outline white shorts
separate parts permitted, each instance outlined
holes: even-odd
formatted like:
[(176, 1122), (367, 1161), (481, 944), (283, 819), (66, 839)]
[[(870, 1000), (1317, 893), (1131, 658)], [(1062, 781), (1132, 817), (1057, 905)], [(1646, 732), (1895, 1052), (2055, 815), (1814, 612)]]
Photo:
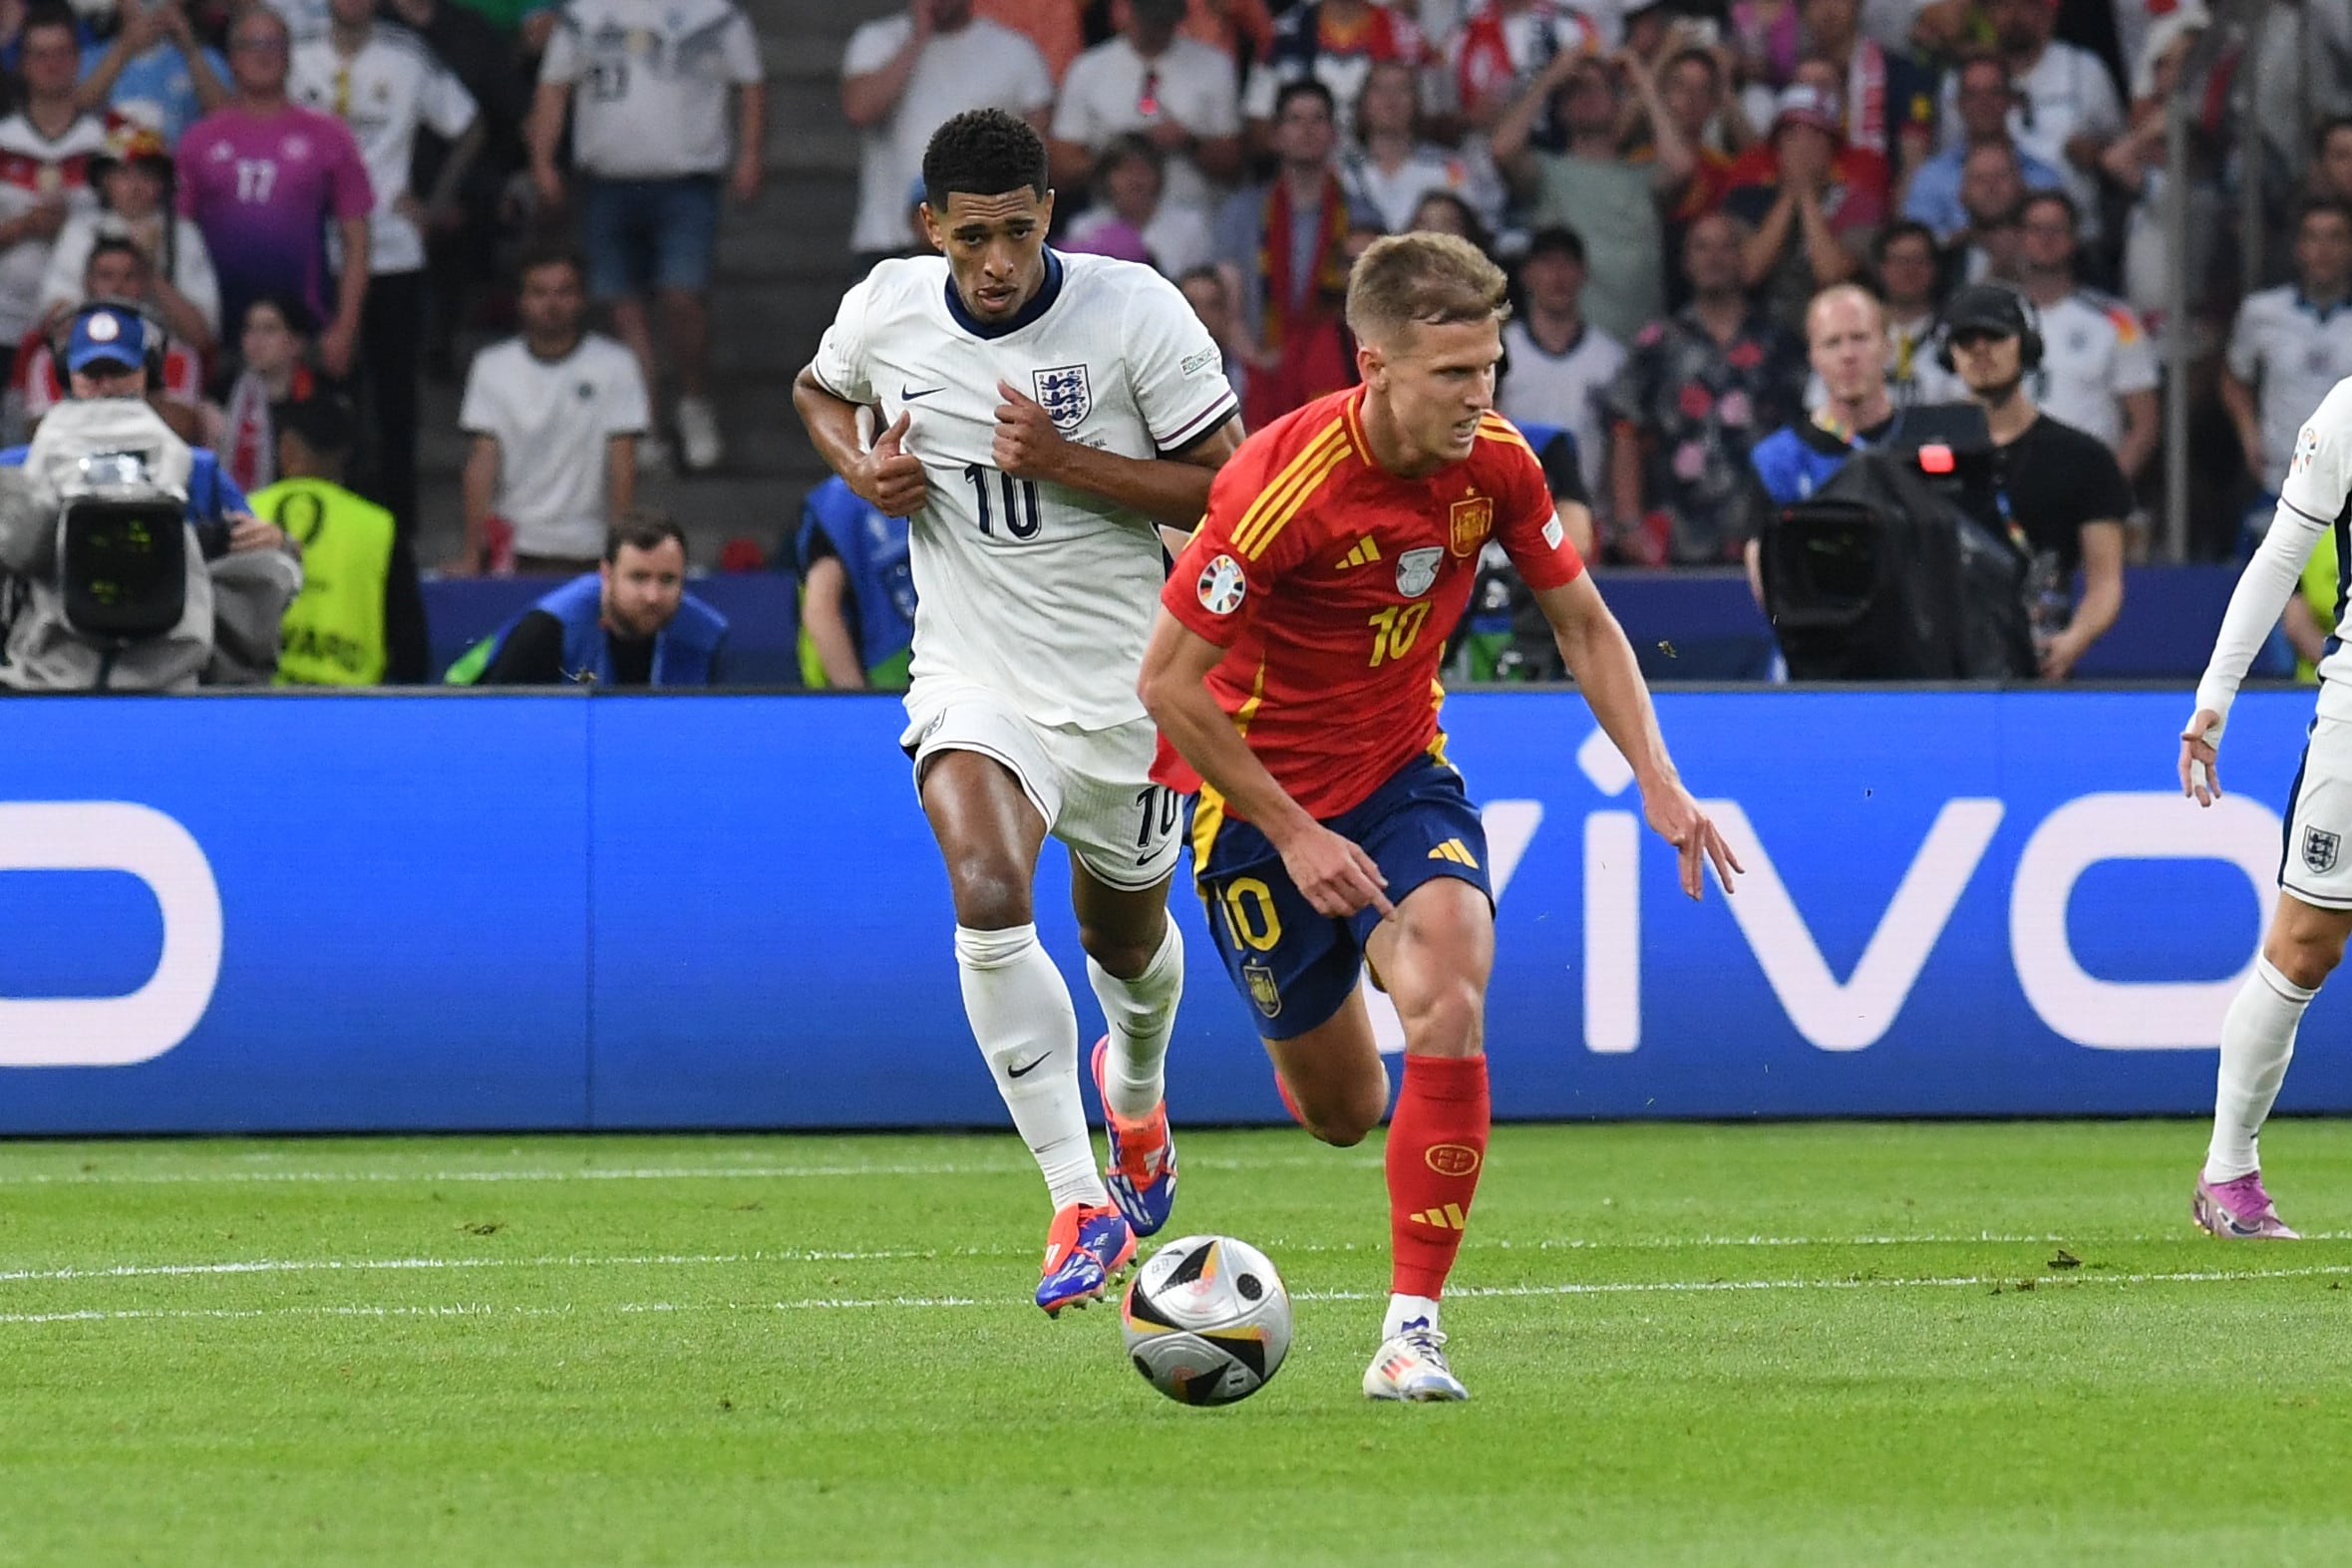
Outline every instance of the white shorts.
[(2287, 834), (2280, 875), (2280, 887), (2306, 903), (2329, 909), (2352, 909), (2352, 721), (2321, 715), (2315, 719), (2289, 806)]
[(1153, 784), (1149, 776), (1157, 748), (1157, 730), (1147, 718), (1104, 731), (1041, 726), (1028, 719), (1009, 699), (988, 688), (956, 681), (918, 681), (904, 699), (909, 721), (900, 743), (913, 761), (918, 789), (928, 760), (945, 751), (966, 751), (989, 757), (1010, 771), (1055, 837), (1065, 843), (1096, 879), (1116, 889), (1136, 891), (1156, 886), (1172, 875), (1180, 847), (1180, 801), (1173, 791)]

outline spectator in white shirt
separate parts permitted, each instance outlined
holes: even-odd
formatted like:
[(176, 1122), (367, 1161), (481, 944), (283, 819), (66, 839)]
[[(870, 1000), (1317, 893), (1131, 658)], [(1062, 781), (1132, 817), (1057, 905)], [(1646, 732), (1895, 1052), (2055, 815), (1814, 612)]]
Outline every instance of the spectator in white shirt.
[(2045, 356), (2029, 381), (2029, 395), (2043, 412), (2100, 440), (2113, 451), (2127, 480), (2135, 483), (2154, 452), (2159, 434), (2159, 366), (2143, 322), (2121, 299), (2079, 286), (2075, 271), (2080, 219), (2071, 199), (2061, 190), (2029, 193), (2020, 207), (2022, 287), (2040, 312)]
[(1095, 172), (1096, 203), (1071, 224), (1068, 243), (1071, 249), (1116, 254), (1093, 243), (1109, 225), (1118, 224), (1131, 230), (1153, 265), (1164, 274), (1174, 279), (1209, 261), (1214, 249), (1210, 224), (1197, 210), (1172, 203), (1165, 195), (1165, 157), (1157, 145), (1140, 134), (1117, 138), (1103, 154)]
[[(366, 481), (357, 487), (393, 514), (397, 532), (413, 541), (417, 521), (417, 459), (420, 353), (425, 333), (425, 227), (457, 221), (457, 190), (486, 138), (475, 102), (453, 73), (406, 27), (376, 21), (373, 0), (330, 0), (328, 32), (295, 45), (290, 58), (287, 95), (298, 105), (343, 121), (360, 150), (376, 200), (369, 222), (369, 285), (362, 313), (358, 378), (363, 404)], [(421, 202), (409, 185), (417, 134), (423, 126), (458, 144), (429, 201)], [(421, 682), (428, 673), (422, 667), (392, 672), (396, 682)]]
[[(2093, 53), (2053, 38), (2058, 0), (1986, 0), (1985, 8), (1999, 51), (2006, 60), (2019, 100), (2010, 117), (2010, 130), (2020, 148), (2061, 170), (2078, 211), (2090, 213), (2097, 202), (2099, 156), (2108, 144), (2125, 130), (2125, 116), (2117, 87), (2106, 66)], [(1956, 145), (1965, 134), (1958, 110), (1956, 75), (1946, 75), (1939, 112), (1945, 147)]]
[(100, 117), (82, 112), (75, 93), (81, 52), (71, 11), (43, 7), (26, 16), (17, 40), (22, 83), (17, 112), (0, 121), (0, 345), (14, 345), (36, 323), (52, 245), (70, 216), (95, 209), (96, 196), (89, 186), (88, 159), (106, 150), (108, 131)]
[(201, 356), (212, 352), (219, 329), (220, 298), (217, 279), (201, 229), (192, 219), (172, 213), (168, 197), (174, 175), (172, 157), (161, 137), (145, 128), (126, 124), (113, 128), (105, 154), (91, 157), (91, 177), (102, 199), (94, 211), (76, 213), (59, 233), (42, 287), (40, 309), (43, 319), (55, 321), (84, 301), (84, 272), (97, 240), (109, 237), (125, 238), (140, 248), (152, 265), (152, 303), (171, 337)]
[(2248, 470), (2266, 491), (2258, 508), (2265, 522), (2286, 477), (2301, 426), (2337, 382), (2352, 374), (2352, 209), (2339, 202), (2314, 200), (2301, 207), (2293, 241), (2295, 282), (2249, 295), (2240, 306), (2228, 343), (2220, 397), (2238, 437)]
[(1534, 232), (1517, 270), (1517, 284), (1523, 310), (1505, 325), (1503, 341), (1507, 371), (1497, 394), (1498, 407), (1512, 421), (1558, 426), (1572, 435), (1586, 493), (1596, 498), (1607, 494), (1607, 432), (1600, 399), (1626, 359), (1625, 349), (1613, 337), (1583, 321), (1580, 304), (1586, 273), (1583, 243), (1573, 230), (1555, 226)]
[[(543, 58), (528, 134), (533, 177), (547, 206), (559, 205), (564, 191), (555, 157), (568, 109), (572, 119), (572, 157), (581, 175), (580, 216), (591, 297), (610, 309), (615, 332), (636, 356), (648, 392), (661, 381), (644, 297), (658, 297), (677, 400), (674, 412), (680, 455), (688, 470), (712, 469), (724, 455), (720, 426), (708, 393), (708, 300), (723, 180), (739, 204), (755, 199), (761, 182), (766, 101), (763, 64), (750, 20), (732, 0), (572, 0), (564, 6)], [(732, 89), (735, 109), (732, 148), (727, 114)]]
[(1080, 56), (1067, 73), (1051, 125), (1049, 147), (1052, 176), (1057, 188), (1073, 192), (1087, 185), (1114, 137), (1142, 134), (1165, 155), (1165, 201), (1206, 215), (1221, 190), (1241, 173), (1243, 157), (1237, 83), (1231, 58), (1176, 31), (1185, 15), (1185, 0), (1131, 0), (1124, 32)]
[(959, 112), (993, 107), (1025, 118), (1042, 136), (1048, 131), (1054, 96), (1053, 78), (1035, 43), (1020, 33), (973, 16), (971, 0), (909, 0), (906, 13), (865, 23), (850, 38), (842, 64), (841, 107), (847, 121), (862, 133), (857, 207), (848, 241), (861, 271), (905, 250), (905, 193), (920, 177), (922, 154), (932, 134)]
[(609, 523), (635, 502), (636, 443), (649, 424), (649, 403), (636, 360), (617, 341), (584, 331), (584, 262), (567, 252), (535, 252), (520, 267), (517, 305), (521, 334), (481, 351), (469, 375), (459, 422), (472, 444), (463, 474), (465, 542), (462, 554), (442, 568), (447, 575), (469, 576), (509, 567), (519, 571), (576, 574), (599, 561)]
[(1423, 115), (1419, 72), (1403, 61), (1380, 61), (1371, 67), (1355, 110), (1359, 145), (1343, 153), (1340, 173), (1351, 200), (1377, 214), (1388, 233), (1405, 231), (1420, 200), (1431, 190), (1451, 191), (1469, 203), (1489, 233), (1500, 227), (1505, 193), (1501, 177), (1487, 155), (1484, 137), (1468, 137), (1461, 152), (1418, 138)]

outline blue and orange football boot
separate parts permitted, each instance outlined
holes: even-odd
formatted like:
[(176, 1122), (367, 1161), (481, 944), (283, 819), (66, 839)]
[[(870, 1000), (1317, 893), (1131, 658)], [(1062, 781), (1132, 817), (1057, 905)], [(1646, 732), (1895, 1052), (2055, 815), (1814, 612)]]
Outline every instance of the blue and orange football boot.
[(1081, 1308), (1102, 1297), (1124, 1275), (1136, 1257), (1137, 1241), (1129, 1223), (1116, 1207), (1073, 1203), (1056, 1212), (1049, 1234), (1035, 1303), (1051, 1317), (1057, 1317), (1066, 1308)]
[(1176, 1158), (1164, 1099), (1142, 1118), (1127, 1118), (1113, 1109), (1107, 1094), (1107, 1035), (1094, 1048), (1091, 1066), (1109, 1136), (1110, 1159), (1105, 1172), (1106, 1188), (1137, 1236), (1153, 1236), (1166, 1225), (1174, 1204), (1177, 1182)]

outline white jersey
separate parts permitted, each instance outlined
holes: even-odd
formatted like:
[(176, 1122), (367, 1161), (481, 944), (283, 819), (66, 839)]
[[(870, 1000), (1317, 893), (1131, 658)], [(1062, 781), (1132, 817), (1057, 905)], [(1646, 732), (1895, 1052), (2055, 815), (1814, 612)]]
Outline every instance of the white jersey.
[(2112, 450), (2119, 448), (2124, 429), (2122, 397), (2158, 389), (2159, 367), (2152, 341), (2136, 313), (2122, 301), (2103, 293), (2080, 288), (2040, 312), (2045, 359), (2026, 384), (2034, 402), (2044, 413), (2093, 436)]
[(747, 15), (729, 0), (572, 0), (562, 7), (541, 61), (541, 84), (580, 84), (573, 96), (573, 158), (581, 169), (605, 179), (667, 179), (722, 172), (730, 157), (729, 90), (761, 83), (765, 72), (756, 34)]
[[(2343, 548), (2347, 528), (2352, 528), (2352, 379), (2339, 381), (2303, 425), (2295, 444), (2273, 521), (2234, 591), (2209, 665), (2196, 691), (2196, 707), (2214, 711), (2224, 721), (2253, 656), (2276, 625), (2322, 533), (2335, 529), (2339, 550), (2339, 588), (2348, 580), (2352, 552)], [(2323, 718), (2352, 721), (2352, 614), (2336, 629), (2337, 647), (2317, 666), (2322, 685), (2317, 710)], [(2218, 741), (2218, 724), (2207, 735)]]
[(456, 141), (474, 124), (478, 108), (468, 91), (419, 35), (396, 24), (377, 22), (356, 54), (347, 58), (325, 35), (296, 45), (289, 60), (288, 95), (296, 104), (344, 120), (361, 152), (376, 199), (370, 220), (371, 273), (385, 275), (418, 271), (426, 262), (423, 233), (400, 209), (410, 190), (410, 174), (417, 132), (427, 126), (446, 141)]
[(1097, 730), (1132, 722), (1145, 713), (1134, 689), (1164, 575), (1163, 548), (1151, 519), (1097, 495), (1055, 484), (1013, 479), (992, 467), (1000, 380), (1042, 404), (1068, 439), (1139, 461), (1182, 449), (1219, 429), (1237, 410), (1217, 348), (1175, 286), (1148, 267), (1104, 257), (1047, 251), (1047, 282), (1017, 318), (1001, 326), (982, 325), (966, 312), (938, 255), (883, 261), (845, 296), (810, 367), (819, 384), (847, 403), (878, 407), (883, 429), (910, 414), (905, 450), (923, 462), (929, 500), (910, 519), (910, 559), (917, 597), (911, 669), (912, 681), (957, 680), (996, 690), (1039, 725)]
[(2339, 301), (2324, 308), (2310, 304), (2293, 285), (2285, 285), (2250, 295), (2242, 301), (2228, 342), (2226, 364), (2231, 377), (2257, 389), (2263, 464), (2258, 477), (2270, 495), (2280, 493), (2305, 413), (2317, 406), (2340, 378), (2352, 373), (2352, 306)]

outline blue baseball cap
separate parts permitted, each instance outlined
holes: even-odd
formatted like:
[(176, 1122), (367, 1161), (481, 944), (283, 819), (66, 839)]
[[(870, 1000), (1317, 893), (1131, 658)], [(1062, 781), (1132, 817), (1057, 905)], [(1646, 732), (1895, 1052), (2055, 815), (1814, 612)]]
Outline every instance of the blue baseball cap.
[(148, 327), (136, 312), (109, 307), (90, 310), (77, 318), (67, 347), (66, 362), (69, 372), (81, 372), (98, 363), (111, 362), (130, 370), (140, 367), (146, 360)]

